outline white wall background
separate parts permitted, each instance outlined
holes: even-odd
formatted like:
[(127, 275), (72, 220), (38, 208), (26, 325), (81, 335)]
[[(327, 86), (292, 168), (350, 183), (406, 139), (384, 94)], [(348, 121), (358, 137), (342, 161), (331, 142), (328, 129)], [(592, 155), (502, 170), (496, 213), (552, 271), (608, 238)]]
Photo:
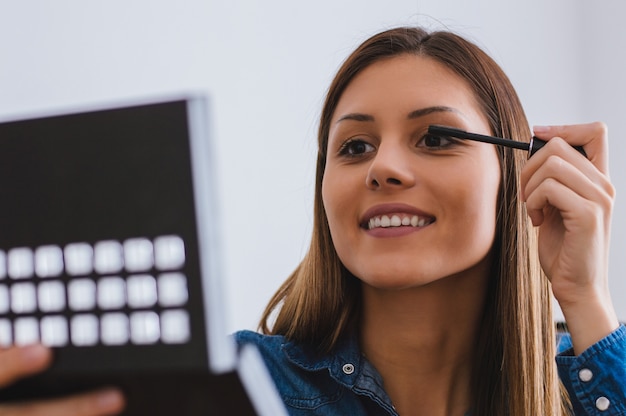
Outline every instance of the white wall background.
[(0, 0), (0, 119), (76, 109), (191, 91), (211, 94), (213, 105), (213, 129), (217, 158), (224, 243), (224, 269), (228, 284), (229, 331), (255, 327), (266, 301), (303, 256), (308, 244), (311, 222), (317, 118), (325, 90), (339, 64), (355, 46), (371, 34), (391, 26), (421, 24), (435, 29), (444, 26), (464, 34), (484, 48), (503, 66), (517, 88), (532, 124), (575, 123), (600, 119), (610, 123), (612, 176), (618, 191), (612, 234), (611, 269), (613, 297), (621, 319), (626, 320), (626, 220), (623, 197), (626, 193), (626, 129), (624, 125), (626, 57), (623, 52), (626, 30), (620, 21), (626, 10), (623, 0), (568, 0), (509, 2), (494, 0), (397, 0), (390, 2), (367, 0), (297, 2), (286, 0), (207, 1), (127, 0), (94, 1), (70, 0), (44, 0), (16, 1)]

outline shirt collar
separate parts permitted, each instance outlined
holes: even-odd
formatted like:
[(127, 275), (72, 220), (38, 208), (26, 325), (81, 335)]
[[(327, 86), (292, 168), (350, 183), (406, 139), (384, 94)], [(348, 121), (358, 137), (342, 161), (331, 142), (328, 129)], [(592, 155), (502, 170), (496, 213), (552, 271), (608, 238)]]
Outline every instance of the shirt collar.
[(382, 377), (374, 367), (362, 354), (359, 345), (357, 336), (353, 334), (342, 338), (331, 352), (327, 354), (320, 354), (310, 346), (291, 341), (283, 344), (282, 348), (287, 360), (303, 370), (312, 372), (319, 371), (327, 371), (334, 380), (345, 387), (360, 395), (368, 396), (391, 414), (396, 414), (389, 398), (384, 390)]
[(291, 341), (284, 344), (282, 348), (288, 360), (302, 369), (308, 371), (313, 371), (328, 370), (334, 379), (347, 387), (352, 388), (361, 374), (364, 360), (361, 353), (356, 336), (347, 336), (342, 338), (331, 352), (326, 354), (320, 354), (311, 346)]

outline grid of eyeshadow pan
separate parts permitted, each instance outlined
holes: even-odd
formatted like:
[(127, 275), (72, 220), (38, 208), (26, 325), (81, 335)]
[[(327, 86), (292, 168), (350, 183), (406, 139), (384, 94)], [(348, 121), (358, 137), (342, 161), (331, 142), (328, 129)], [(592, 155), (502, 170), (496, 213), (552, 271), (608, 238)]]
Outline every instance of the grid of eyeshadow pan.
[(34, 248), (18, 247), (0, 251), (0, 346), (21, 345), (37, 342), (53, 347), (111, 345), (183, 344), (191, 338), (189, 316), (185, 307), (188, 300), (187, 278), (182, 271), (185, 264), (185, 246), (181, 237), (174, 235), (164, 235), (152, 239), (141, 237), (128, 239), (122, 242), (114, 240), (100, 241), (92, 245), (84, 242), (71, 243), (63, 247), (48, 245)]

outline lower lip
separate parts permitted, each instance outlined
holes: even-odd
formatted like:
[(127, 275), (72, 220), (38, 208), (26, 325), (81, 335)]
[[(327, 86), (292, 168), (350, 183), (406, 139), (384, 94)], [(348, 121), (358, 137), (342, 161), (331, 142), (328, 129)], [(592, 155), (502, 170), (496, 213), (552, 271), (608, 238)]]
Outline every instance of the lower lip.
[(371, 229), (366, 230), (367, 234), (373, 237), (382, 238), (387, 238), (400, 237), (408, 235), (422, 230), (430, 226), (430, 224), (420, 227), (405, 226), (397, 227), (388, 227), (384, 228), (382, 227)]

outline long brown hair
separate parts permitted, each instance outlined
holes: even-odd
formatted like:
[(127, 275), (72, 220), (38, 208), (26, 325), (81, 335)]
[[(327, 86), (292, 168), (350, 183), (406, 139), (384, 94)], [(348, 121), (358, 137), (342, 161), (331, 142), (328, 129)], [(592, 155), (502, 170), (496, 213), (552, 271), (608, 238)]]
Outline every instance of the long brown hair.
[[(361, 293), (358, 280), (343, 267), (333, 245), (321, 195), (321, 186), (325, 168), (330, 122), (342, 93), (356, 75), (374, 62), (403, 54), (412, 54), (431, 58), (451, 69), (468, 83), (490, 125), (492, 135), (525, 142), (531, 135), (522, 106), (510, 81), (498, 65), (476, 45), (453, 33), (445, 31), (428, 32), (420, 28), (396, 28), (375, 35), (360, 45), (342, 65), (329, 88), (322, 111), (318, 134), (318, 153), (315, 192), (313, 233), (310, 247), (302, 262), (271, 299), (260, 322), (263, 333), (281, 334), (290, 339), (318, 347), (320, 352), (330, 352), (339, 338), (356, 327), (360, 315)], [(479, 335), (479, 354), (476, 373), (473, 414), (522, 416), (535, 415), (564, 415), (567, 408), (559, 382), (554, 361), (555, 340), (549, 283), (541, 271), (536, 254), (536, 235), (530, 224), (523, 204), (519, 197), (519, 175), (525, 154), (498, 147), (502, 179), (498, 201), (493, 274), (490, 279), (482, 329)]]

